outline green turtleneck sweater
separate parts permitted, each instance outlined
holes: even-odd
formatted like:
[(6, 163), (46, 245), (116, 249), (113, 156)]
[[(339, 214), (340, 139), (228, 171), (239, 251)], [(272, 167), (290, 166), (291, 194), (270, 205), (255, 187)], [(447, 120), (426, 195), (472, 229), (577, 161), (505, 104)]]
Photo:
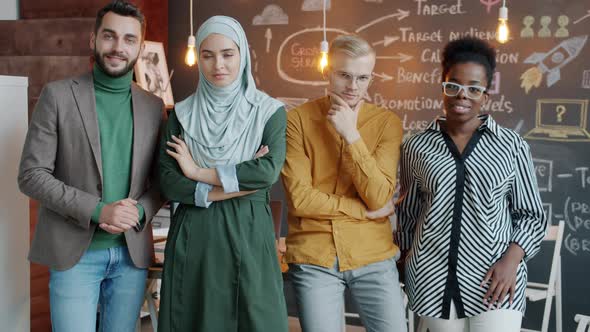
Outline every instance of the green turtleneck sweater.
[[(131, 89), (133, 70), (121, 77), (115, 78), (107, 75), (95, 64), (93, 70), (93, 76), (96, 104), (96, 110), (100, 137), (102, 168), (102, 200), (97, 206), (92, 216), (92, 221), (98, 223), (102, 209), (105, 205), (128, 197), (130, 187), (133, 133), (133, 121)], [(126, 245), (124, 234), (111, 234), (97, 227), (89, 248), (91, 250), (103, 249)], [(139, 215), (142, 222), (144, 217), (143, 207), (138, 204)]]

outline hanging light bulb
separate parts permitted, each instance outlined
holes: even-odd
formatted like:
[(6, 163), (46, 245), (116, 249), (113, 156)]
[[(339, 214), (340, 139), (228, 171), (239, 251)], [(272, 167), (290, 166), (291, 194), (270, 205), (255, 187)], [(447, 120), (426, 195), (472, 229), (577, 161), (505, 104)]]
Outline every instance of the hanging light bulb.
[(320, 44), (320, 59), (318, 68), (321, 73), (323, 74), (325, 69), (328, 65), (328, 55), (329, 45), (326, 39), (326, 4), (327, 0), (323, 0), (323, 39), (321, 43)]
[(497, 40), (501, 43), (506, 43), (508, 40), (509, 34), (509, 30), (505, 20), (502, 20), (499, 24), (497, 34)]
[(499, 10), (499, 23), (497, 31), (497, 41), (501, 43), (505, 43), (508, 41), (509, 37), (509, 31), (507, 23), (508, 17), (508, 10), (506, 6), (505, 5), (505, 0), (504, 0), (503, 5)]
[(188, 46), (185, 58), (185, 62), (188, 66), (192, 66), (196, 63), (196, 59), (195, 44), (196, 43), (194, 35), (190, 35), (188, 41)]
[(190, 35), (188, 39), (187, 51), (185, 57), (185, 62), (187, 65), (192, 67), (196, 62), (196, 57), (195, 46), (196, 42), (195, 37), (193, 34), (193, 0), (190, 0)]

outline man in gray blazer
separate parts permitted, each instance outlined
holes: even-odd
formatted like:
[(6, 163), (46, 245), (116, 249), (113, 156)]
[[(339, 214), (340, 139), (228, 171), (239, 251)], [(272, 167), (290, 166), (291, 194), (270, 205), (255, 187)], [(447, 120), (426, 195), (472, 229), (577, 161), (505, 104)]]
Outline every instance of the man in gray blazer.
[(156, 180), (157, 145), (163, 110), (162, 100), (132, 83), (133, 67), (143, 47), (145, 24), (144, 16), (135, 6), (124, 1), (117, 0), (100, 10), (90, 40), (90, 46), (94, 53), (95, 64), (92, 71), (79, 77), (48, 83), (44, 88), (32, 116), (21, 160), (18, 181), (22, 192), (40, 202), (38, 221), (29, 257), (31, 261), (50, 266), (50, 300), (53, 331), (95, 331), (97, 304), (100, 305), (100, 331), (133, 331), (143, 299), (147, 269), (151, 261), (153, 250), (149, 222), (162, 204)]

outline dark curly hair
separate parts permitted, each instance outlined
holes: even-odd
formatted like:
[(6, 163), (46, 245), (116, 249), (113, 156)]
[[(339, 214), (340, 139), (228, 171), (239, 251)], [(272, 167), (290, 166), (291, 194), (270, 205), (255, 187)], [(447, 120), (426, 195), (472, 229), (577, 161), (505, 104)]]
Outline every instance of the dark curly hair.
[(443, 51), (442, 60), (442, 79), (444, 81), (449, 71), (455, 64), (473, 62), (481, 65), (486, 69), (487, 83), (487, 88), (489, 88), (491, 84), (496, 65), (496, 59), (495, 61), (496, 52), (494, 48), (487, 42), (478, 38), (467, 36), (447, 43)]
[(137, 6), (129, 2), (121, 0), (115, 0), (110, 3), (98, 11), (96, 19), (94, 28), (94, 32), (97, 33), (102, 23), (103, 18), (108, 12), (112, 12), (119, 15), (124, 16), (132, 17), (136, 19), (140, 22), (141, 26), (142, 34), (141, 39), (143, 40), (145, 34), (146, 28), (146, 22), (145, 18), (143, 14)]

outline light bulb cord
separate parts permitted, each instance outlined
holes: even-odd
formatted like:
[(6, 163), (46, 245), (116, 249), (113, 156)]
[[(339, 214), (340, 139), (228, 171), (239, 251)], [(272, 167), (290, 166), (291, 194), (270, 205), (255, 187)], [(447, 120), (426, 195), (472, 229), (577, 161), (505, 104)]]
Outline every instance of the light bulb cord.
[(193, 4), (193, 0), (190, 0), (190, 34), (188, 35), (192, 36), (193, 34)]
[(498, 19), (501, 21), (506, 21), (508, 18), (508, 9), (506, 6), (506, 0), (503, 0), (503, 4), (499, 11), (499, 15)]
[(323, 3), (323, 40), (326, 41), (326, 4), (328, 0), (324, 0)]

